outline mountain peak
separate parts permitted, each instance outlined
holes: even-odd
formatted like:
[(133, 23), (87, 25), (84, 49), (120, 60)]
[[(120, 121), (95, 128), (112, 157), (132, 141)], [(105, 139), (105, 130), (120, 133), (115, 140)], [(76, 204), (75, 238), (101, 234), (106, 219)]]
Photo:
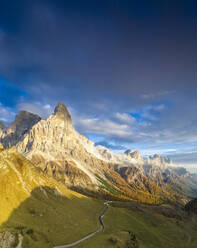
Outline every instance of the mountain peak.
[(27, 111), (22, 110), (20, 111), (19, 111), (15, 119), (15, 121), (10, 124), (8, 128), (12, 130), (20, 133), (21, 130), (25, 131), (27, 129), (29, 130), (31, 127), (39, 121), (41, 120), (41, 117), (35, 114), (31, 113)]
[(54, 114), (55, 115), (61, 118), (61, 119), (65, 119), (70, 121), (71, 123), (71, 116), (67, 109), (66, 105), (60, 102), (59, 102), (57, 106), (55, 107)]
[(127, 150), (124, 152), (127, 156), (131, 156), (130, 157), (138, 160), (141, 161), (143, 160), (141, 156), (139, 151), (137, 150)]
[(154, 156), (149, 156), (146, 161), (147, 164), (153, 164), (159, 166), (171, 166), (171, 165), (175, 166), (172, 162), (170, 158), (169, 157), (165, 157), (157, 154), (152, 155)]
[(6, 128), (4, 124), (2, 124), (4, 123), (0, 121), (0, 129), (3, 130)]
[(16, 120), (19, 120), (23, 119), (21, 120), (32, 118), (40, 119), (41, 121), (41, 117), (36, 114), (29, 112), (25, 110), (20, 110), (17, 115), (16, 118)]
[(24, 136), (33, 126), (41, 120), (41, 116), (40, 118), (38, 115), (25, 111), (19, 111), (15, 119), (4, 131), (0, 133), (0, 140), (4, 146), (5, 148), (10, 147), (17, 144)]

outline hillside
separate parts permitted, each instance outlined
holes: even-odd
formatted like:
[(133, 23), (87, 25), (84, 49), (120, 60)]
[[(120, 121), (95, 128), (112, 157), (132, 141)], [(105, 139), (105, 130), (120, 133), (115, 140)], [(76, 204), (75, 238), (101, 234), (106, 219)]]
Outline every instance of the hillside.
[(193, 214), (189, 215), (180, 207), (169, 205), (154, 206), (132, 203), (127, 203), (117, 202), (112, 204), (104, 219), (105, 227), (104, 233), (102, 233), (96, 236), (75, 247), (84, 248), (94, 247), (97, 248), (103, 247), (108, 248), (157, 248), (159, 247), (164, 248), (168, 247), (173, 248), (197, 248), (197, 215)]
[[(12, 151), (12, 149), (7, 149), (0, 152), (0, 195), (1, 199), (0, 204), (0, 247), (14, 247), (18, 241), (18, 234), (22, 235), (22, 247), (44, 247), (51, 247), (56, 244), (67, 241), (71, 241), (75, 238), (81, 237), (87, 233), (95, 230), (98, 225), (96, 217), (103, 208), (103, 204), (99, 202), (69, 190), (55, 180), (45, 175), (39, 170), (32, 165), (32, 163), (20, 155)], [(12, 242), (7, 246), (3, 246), (3, 236), (6, 240)]]

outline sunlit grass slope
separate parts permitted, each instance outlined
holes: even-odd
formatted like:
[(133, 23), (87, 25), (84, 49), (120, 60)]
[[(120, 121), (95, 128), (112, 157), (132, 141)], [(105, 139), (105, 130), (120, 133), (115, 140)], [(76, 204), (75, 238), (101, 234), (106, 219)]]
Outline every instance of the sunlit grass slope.
[(0, 204), (0, 224), (7, 220), (13, 209), (18, 207), (21, 203), (31, 195), (31, 191), (40, 186), (47, 186), (55, 189), (62, 194), (68, 198), (76, 197), (80, 198), (84, 196), (69, 190), (61, 185), (53, 179), (46, 176), (40, 171), (31, 164), (31, 162), (26, 159), (22, 156), (16, 153), (12, 149), (0, 150), (0, 195), (1, 199)]
[(103, 207), (103, 203), (81, 195), (66, 188), (55, 180), (46, 176), (36, 168), (26, 159), (11, 150), (5, 150), (0, 152), (0, 225), (1, 223), (0, 231), (8, 230), (12, 232), (20, 233), (24, 236), (23, 243), (23, 247), (28, 248), (28, 247), (41, 248), (50, 247), (67, 242), (71, 242), (82, 237), (98, 228), (98, 215)]

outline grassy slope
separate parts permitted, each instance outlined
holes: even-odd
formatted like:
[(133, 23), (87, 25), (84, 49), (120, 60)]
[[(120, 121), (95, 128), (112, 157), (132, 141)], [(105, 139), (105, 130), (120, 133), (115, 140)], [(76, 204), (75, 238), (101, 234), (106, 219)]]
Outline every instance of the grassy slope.
[[(0, 153), (0, 195), (1, 199), (0, 204), (0, 221), (1, 225), (0, 230), (9, 230), (22, 233), (24, 237), (23, 247), (28, 248), (51, 248), (56, 245), (61, 245), (75, 241), (92, 232), (99, 228), (98, 217), (103, 208), (103, 201), (94, 200), (71, 191), (67, 189), (51, 178), (44, 175), (35, 168), (30, 162), (19, 155), (9, 152), (4, 151), (4, 153)], [(131, 238), (128, 231), (135, 233), (139, 242), (140, 248), (192, 248), (197, 247), (197, 221), (195, 216), (188, 217), (182, 210), (167, 207), (145, 206), (134, 203), (113, 203), (114, 207), (110, 207), (104, 218), (105, 228), (104, 232), (80, 244), (75, 247), (82, 248), (128, 248), (133, 247), (129, 241)], [(19, 174), (23, 177), (23, 181), (20, 181)]]
[(71, 200), (62, 196), (54, 194), (54, 190), (50, 188), (44, 188), (47, 196), (38, 188), (33, 191), (31, 197), (27, 199), (16, 209), (12, 213), (9, 219), (1, 226), (0, 230), (8, 230), (20, 232), (25, 236), (23, 247), (27, 248), (29, 247), (40, 248), (51, 247), (73, 241), (79, 239), (89, 233), (96, 230), (99, 227), (98, 222), (98, 214), (103, 210), (103, 204), (101, 202), (87, 198), (81, 198), (73, 197)]
[[(121, 203), (119, 207), (110, 207), (110, 209), (107, 213), (104, 219), (105, 227), (105, 231), (92, 239), (86, 241), (75, 247), (82, 248), (92, 248), (90, 247), (99, 248), (131, 248), (137, 246), (133, 246), (129, 243), (130, 237), (128, 231), (135, 233), (140, 248), (164, 248), (168, 247), (173, 248), (197, 248), (197, 216), (191, 216), (188, 218), (185, 213), (180, 210), (175, 210), (168, 207), (155, 207), (147, 206), (138, 208), (126, 206), (126, 203)], [(160, 213), (164, 211), (165, 215), (169, 215), (171, 217), (167, 217)]]
[(44, 248), (50, 247), (67, 242), (71, 242), (82, 237), (88, 233), (98, 229), (97, 215), (103, 210), (103, 203), (93, 199), (84, 196), (70, 190), (65, 187), (52, 178), (46, 176), (36, 168), (27, 160), (23, 157), (9, 150), (0, 151), (0, 231), (7, 230), (15, 231), (21, 233), (25, 236), (23, 247)]
[[(104, 232), (76, 246), (79, 248), (132, 248), (137, 246), (133, 246), (129, 243), (130, 237), (128, 231), (135, 233), (140, 248), (164, 248), (168, 247), (173, 248), (197, 248), (197, 216), (193, 215), (188, 217), (182, 210), (167, 206), (162, 207), (158, 206), (144, 206), (132, 203), (112, 203), (116, 206), (110, 207), (104, 218), (105, 229)], [(25, 237), (23, 247), (46, 248), (73, 242), (98, 228), (98, 214), (103, 210), (103, 202), (96, 200), (79, 198), (67, 199), (61, 196), (54, 195), (53, 190), (49, 188), (44, 188), (49, 198), (40, 193), (40, 189), (35, 190), (30, 198), (25, 201), (19, 208), (14, 211), (9, 219), (1, 228), (21, 232)]]

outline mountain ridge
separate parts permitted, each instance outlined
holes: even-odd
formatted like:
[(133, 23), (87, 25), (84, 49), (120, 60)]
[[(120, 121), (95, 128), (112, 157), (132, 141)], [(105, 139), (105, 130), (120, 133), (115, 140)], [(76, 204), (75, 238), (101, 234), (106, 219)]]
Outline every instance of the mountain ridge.
[[(88, 192), (94, 195), (100, 194), (103, 198), (106, 194), (111, 197), (137, 200), (146, 201), (154, 195), (155, 199), (159, 196), (163, 199), (169, 199), (173, 200), (177, 199), (177, 191), (179, 195), (183, 184), (184, 184), (183, 175), (173, 170), (173, 165), (171, 161), (158, 155), (151, 157), (144, 161), (139, 151), (128, 150), (123, 154), (115, 154), (105, 147), (100, 146), (96, 147), (93, 143), (74, 129), (71, 117), (66, 107), (63, 103), (59, 103), (55, 108), (54, 113), (45, 120), (36, 115), (23, 111), (19, 112), (15, 120), (0, 137), (0, 141), (3, 143), (4, 147), (9, 147), (14, 143), (16, 151), (32, 161), (37, 167), (41, 168), (44, 172), (57, 180), (59, 180), (69, 187), (84, 193)], [(7, 142), (10, 129), (15, 130), (13, 142)], [(22, 123), (19, 130), (17, 128), (17, 123)], [(190, 177), (190, 174), (186, 172), (185, 178)], [(181, 194), (180, 199), (185, 198), (184, 194)], [(19, 139), (17, 134), (22, 134)]]

